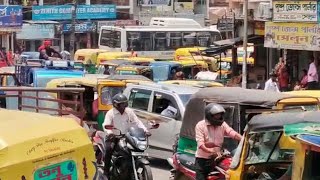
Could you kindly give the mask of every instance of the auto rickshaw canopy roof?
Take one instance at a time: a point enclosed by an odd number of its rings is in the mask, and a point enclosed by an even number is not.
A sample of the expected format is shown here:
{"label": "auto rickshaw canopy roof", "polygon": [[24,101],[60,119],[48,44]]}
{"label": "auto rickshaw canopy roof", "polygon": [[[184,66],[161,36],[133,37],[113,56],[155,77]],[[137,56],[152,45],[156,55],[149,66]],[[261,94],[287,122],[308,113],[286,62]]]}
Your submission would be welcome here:
{"label": "auto rickshaw canopy roof", "polygon": [[97,87],[98,79],[105,78],[107,77],[105,76],[97,75],[95,76],[91,76],[75,78],[64,78],[54,79],[48,82],[46,87],[49,88],[55,88],[59,86],[86,86],[95,88]]}
{"label": "auto rickshaw canopy roof", "polygon": [[294,95],[298,95],[305,96],[305,95],[314,97],[319,98],[320,98],[320,90],[303,90],[299,91],[294,91],[284,92],[287,94]]}
{"label": "auto rickshaw canopy roof", "polygon": [[218,82],[212,81],[196,80],[170,80],[166,81],[159,82],[159,83],[168,84],[173,84],[184,85],[188,85],[193,86],[206,88],[211,87],[224,87],[223,84],[222,84]]}
{"label": "auto rickshaw canopy roof", "polygon": [[97,58],[99,53],[107,52],[107,50],[99,49],[80,49],[75,52],[75,56],[74,60],[79,61],[80,61],[84,64],[96,64],[97,62]]}
{"label": "auto rickshaw canopy roof", "polygon": [[252,118],[248,123],[246,129],[246,131],[256,131],[254,132],[260,131],[281,130],[283,129],[285,125],[289,124],[302,123],[319,123],[320,113],[320,111],[306,111],[304,112],[286,112],[268,113],[257,115]]}
{"label": "auto rickshaw canopy roof", "polygon": [[150,79],[144,76],[140,75],[111,75],[107,77],[106,80],[136,80],[147,81],[151,81]]}
{"label": "auto rickshaw canopy roof", "polygon": [[104,53],[99,53],[98,57],[97,58],[97,65],[100,65],[101,63],[101,62],[110,60],[114,60],[120,58],[124,58],[131,57],[131,52],[102,52]]}
{"label": "auto rickshaw canopy roof", "polygon": [[[88,146],[93,146],[85,130],[72,119],[70,118],[57,117],[45,114],[29,112],[0,109],[0,115],[1,119],[0,124],[0,169],[9,167],[10,166],[16,164],[43,158],[67,151],[74,150],[81,147]],[[50,152],[49,149],[59,147],[57,151]]]}
{"label": "auto rickshaw canopy roof", "polygon": [[261,107],[272,108],[280,100],[285,98],[294,97],[291,95],[269,91],[258,90],[252,89],[246,89],[238,87],[212,87],[210,88],[205,88],[201,89],[196,93],[192,95],[186,106],[185,114],[184,114],[181,128],[180,132],[180,136],[186,137],[194,139],[195,135],[194,128],[198,122],[204,119],[204,109],[206,104],[204,101],[210,102],[221,103],[231,103],[243,105],[247,105]]}

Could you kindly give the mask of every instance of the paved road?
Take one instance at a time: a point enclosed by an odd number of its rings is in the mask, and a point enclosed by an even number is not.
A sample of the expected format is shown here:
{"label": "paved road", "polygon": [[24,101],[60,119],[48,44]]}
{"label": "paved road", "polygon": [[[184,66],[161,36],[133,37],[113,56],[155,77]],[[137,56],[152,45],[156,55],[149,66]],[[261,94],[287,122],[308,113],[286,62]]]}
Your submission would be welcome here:
{"label": "paved road", "polygon": [[169,180],[170,175],[170,171],[171,167],[170,166],[167,162],[166,160],[152,159],[150,159],[150,162],[152,167],[153,179],[156,180]]}

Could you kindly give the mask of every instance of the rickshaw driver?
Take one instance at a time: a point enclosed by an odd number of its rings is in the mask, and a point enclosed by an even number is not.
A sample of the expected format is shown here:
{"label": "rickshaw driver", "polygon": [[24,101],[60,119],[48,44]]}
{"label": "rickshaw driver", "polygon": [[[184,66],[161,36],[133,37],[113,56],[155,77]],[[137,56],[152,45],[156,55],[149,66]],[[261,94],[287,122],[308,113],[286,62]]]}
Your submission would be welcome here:
{"label": "rickshaw driver", "polygon": [[207,176],[212,170],[214,164],[214,160],[218,159],[222,157],[221,152],[221,147],[223,143],[225,135],[230,137],[239,141],[241,140],[242,136],[235,131],[224,121],[223,117],[225,110],[221,105],[214,103],[209,103],[205,108],[205,119],[198,122],[195,128],[197,147],[195,164],[196,168],[196,180],[206,180]]}
{"label": "rickshaw driver", "polygon": [[108,135],[106,145],[106,152],[104,162],[105,163],[104,168],[104,172],[107,176],[107,174],[110,168],[111,159],[114,145],[117,144],[117,140],[118,139],[114,138],[113,131],[109,129],[106,129],[106,126],[112,126],[120,130],[121,130],[122,133],[126,133],[131,126],[136,126],[143,129],[146,133],[147,137],[148,136],[152,135],[150,133],[141,121],[137,117],[132,109],[128,107],[128,100],[126,96],[122,94],[117,94],[112,98],[113,108],[106,113],[105,118],[103,123],[103,127],[104,131],[108,133]]}

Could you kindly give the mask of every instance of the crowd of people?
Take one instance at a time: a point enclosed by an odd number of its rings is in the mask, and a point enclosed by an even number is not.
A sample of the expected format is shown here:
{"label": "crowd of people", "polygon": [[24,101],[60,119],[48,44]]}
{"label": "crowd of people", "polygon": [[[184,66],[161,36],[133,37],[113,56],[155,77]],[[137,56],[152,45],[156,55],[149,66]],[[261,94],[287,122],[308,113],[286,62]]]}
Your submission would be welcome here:
{"label": "crowd of people", "polygon": [[265,85],[264,90],[280,92],[283,92],[291,90],[291,89],[296,90],[314,90],[318,89],[318,80],[319,82],[317,67],[315,63],[315,59],[311,56],[309,63],[309,67],[307,71],[307,69],[303,69],[302,71],[302,75],[299,80],[297,80],[290,88],[290,75],[288,69],[288,67],[284,59],[280,58],[280,60],[273,71],[269,74],[270,78],[266,81]]}

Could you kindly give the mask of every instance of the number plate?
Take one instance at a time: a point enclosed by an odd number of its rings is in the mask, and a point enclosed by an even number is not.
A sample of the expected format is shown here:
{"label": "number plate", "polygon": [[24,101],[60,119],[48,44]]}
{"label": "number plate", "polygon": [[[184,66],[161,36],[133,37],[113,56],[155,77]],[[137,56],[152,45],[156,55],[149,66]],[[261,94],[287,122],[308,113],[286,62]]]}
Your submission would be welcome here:
{"label": "number plate", "polygon": [[48,180],[59,179],[74,180],[78,178],[77,173],[76,164],[74,161],[70,160],[56,164],[47,166],[36,170],[34,174],[34,180]]}
{"label": "number plate", "polygon": [[131,152],[132,156],[148,156],[148,154],[143,152]]}

